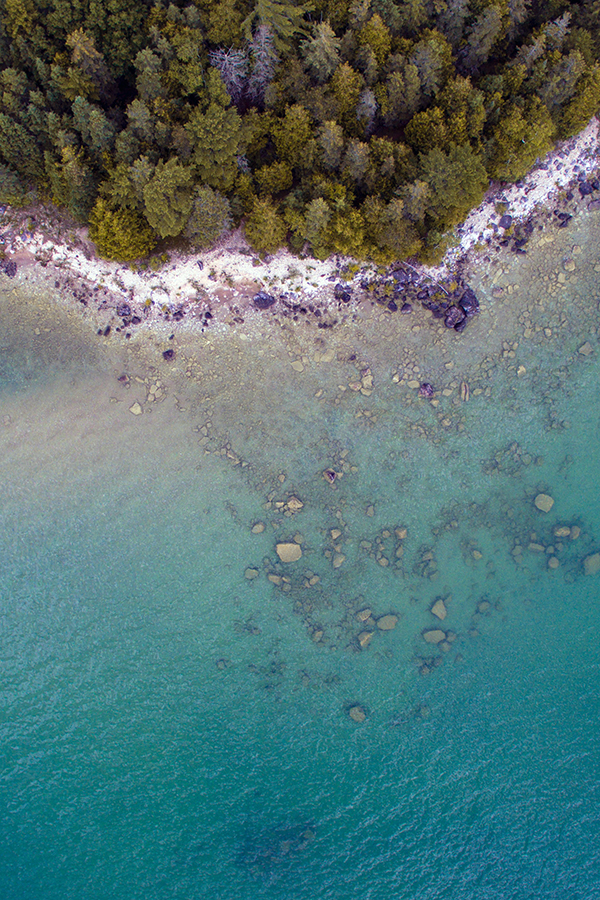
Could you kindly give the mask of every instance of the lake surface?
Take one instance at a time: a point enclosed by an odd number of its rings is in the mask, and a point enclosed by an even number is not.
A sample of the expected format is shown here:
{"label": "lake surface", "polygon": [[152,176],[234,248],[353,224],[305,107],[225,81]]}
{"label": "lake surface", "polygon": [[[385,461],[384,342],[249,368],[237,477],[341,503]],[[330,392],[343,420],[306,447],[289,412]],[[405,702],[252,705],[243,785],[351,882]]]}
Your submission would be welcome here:
{"label": "lake surface", "polygon": [[[128,346],[98,336],[87,319],[31,286],[3,280],[0,298],[0,455],[1,744],[0,897],[10,900],[320,900],[588,898],[600,896],[600,759],[597,746],[600,711],[600,575],[585,575],[584,560],[600,549],[599,334],[600,215],[584,212],[567,229],[536,232],[526,254],[483,257],[470,281],[481,299],[481,315],[459,336],[420,310],[406,317],[365,306],[354,322],[329,330],[264,316],[229,334],[135,335]],[[296,543],[302,557],[288,564],[278,559],[277,543]],[[434,402],[417,397],[422,380],[434,384]],[[548,513],[535,507],[539,493],[555,501]],[[161,359],[166,346],[177,350],[173,363]]]}

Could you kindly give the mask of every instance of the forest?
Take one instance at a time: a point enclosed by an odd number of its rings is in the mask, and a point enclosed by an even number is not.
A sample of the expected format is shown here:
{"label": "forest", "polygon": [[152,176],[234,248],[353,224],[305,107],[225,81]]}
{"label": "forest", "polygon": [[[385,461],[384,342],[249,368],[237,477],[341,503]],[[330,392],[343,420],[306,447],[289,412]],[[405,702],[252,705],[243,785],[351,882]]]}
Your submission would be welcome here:
{"label": "forest", "polygon": [[260,254],[284,247],[322,259],[336,253],[383,263],[413,257],[432,263],[445,251],[447,234],[481,200],[491,181],[517,182],[555,142],[579,132],[600,107],[600,0],[308,0],[176,0],[0,0],[0,204],[22,205],[52,201],[85,225],[101,256],[122,261],[139,260],[160,245],[206,249],[243,220],[247,242]]}

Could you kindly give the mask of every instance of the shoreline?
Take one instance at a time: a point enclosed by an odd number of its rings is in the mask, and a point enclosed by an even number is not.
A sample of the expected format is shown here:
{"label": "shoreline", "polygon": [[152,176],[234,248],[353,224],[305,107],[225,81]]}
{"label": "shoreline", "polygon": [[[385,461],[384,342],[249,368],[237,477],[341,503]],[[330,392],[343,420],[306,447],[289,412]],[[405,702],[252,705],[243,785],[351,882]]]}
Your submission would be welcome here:
{"label": "shoreline", "polygon": [[[157,331],[183,325],[201,332],[222,332],[276,315],[293,321],[314,319],[319,328],[330,328],[351,319],[365,299],[392,312],[412,313],[412,303],[421,303],[441,319],[469,284],[462,275],[488,252],[512,245],[513,252],[524,253],[534,220],[540,215],[547,221],[554,217],[556,227],[564,227],[582,207],[600,208],[600,189],[587,179],[600,169],[600,124],[595,117],[578,136],[556,146],[520,183],[491,185],[483,201],[454,231],[454,241],[437,267],[402,261],[386,268],[340,256],[325,260],[297,257],[285,249],[262,259],[246,243],[241,226],[211,250],[200,253],[170,252],[162,265],[151,268],[156,256],[138,266],[99,259],[85,229],[65,218],[55,207],[1,208],[3,259],[1,285],[15,284],[25,288],[31,277],[60,296],[71,307],[74,302],[92,314],[99,336],[120,333],[126,339],[141,328]],[[430,302],[431,297],[442,298],[443,303]],[[454,298],[447,289],[454,281]],[[253,300],[261,292],[265,302]]]}

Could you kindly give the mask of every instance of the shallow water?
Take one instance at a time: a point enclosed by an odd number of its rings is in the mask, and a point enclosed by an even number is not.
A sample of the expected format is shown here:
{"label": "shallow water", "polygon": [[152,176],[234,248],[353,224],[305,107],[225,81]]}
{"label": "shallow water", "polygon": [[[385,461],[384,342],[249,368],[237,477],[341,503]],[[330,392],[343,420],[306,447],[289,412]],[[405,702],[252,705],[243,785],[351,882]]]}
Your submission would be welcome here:
{"label": "shallow water", "polygon": [[[370,307],[332,332],[265,318],[246,323],[244,334],[135,336],[127,347],[97,337],[88,321],[26,285],[5,284],[0,303],[2,343],[0,408],[2,673],[1,896],[15,900],[191,898],[298,900],[302,898],[588,898],[600,895],[600,858],[595,840],[600,812],[598,578],[584,575],[583,559],[600,549],[598,353],[599,218],[585,213],[565,231],[539,233],[526,256],[482,259],[471,281],[482,299],[482,313],[463,335],[450,334],[421,312],[396,318]],[[297,563],[280,563],[274,544],[296,539],[303,552]],[[436,404],[418,398],[415,385],[425,379],[436,387]],[[388,613],[399,618],[393,630],[382,631],[375,621]],[[555,500],[548,514],[532,501],[542,491]],[[447,634],[439,644],[426,643],[422,633],[438,628]],[[442,597],[448,614],[442,622],[429,609]],[[559,526],[581,529],[578,538],[554,536]],[[174,364],[161,360],[166,345],[177,349]],[[348,714],[357,705],[367,717],[358,724]],[[321,475],[328,467],[338,474],[332,486]],[[304,504],[297,512],[285,506],[293,496]]]}

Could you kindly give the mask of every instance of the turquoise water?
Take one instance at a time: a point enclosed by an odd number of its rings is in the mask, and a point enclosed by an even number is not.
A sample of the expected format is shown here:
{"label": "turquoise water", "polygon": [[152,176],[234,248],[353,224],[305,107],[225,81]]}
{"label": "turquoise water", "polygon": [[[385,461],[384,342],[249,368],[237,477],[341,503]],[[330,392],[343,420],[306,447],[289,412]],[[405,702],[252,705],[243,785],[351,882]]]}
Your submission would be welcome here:
{"label": "turquoise water", "polygon": [[[234,335],[177,334],[175,363],[162,362],[163,339],[135,338],[127,348],[97,337],[89,323],[26,286],[1,294],[0,472],[2,488],[0,593],[2,645],[0,897],[12,900],[195,898],[289,900],[308,898],[591,898],[600,896],[600,819],[598,576],[584,574],[583,559],[600,549],[598,299],[600,219],[587,215],[523,256],[481,260],[472,280],[482,300],[482,315],[459,337],[425,316],[393,317],[366,306],[358,320],[330,331],[260,319]],[[302,559],[283,564],[274,545],[297,540]],[[434,383],[437,404],[416,398],[420,379]],[[533,505],[540,492],[555,500],[548,514]],[[441,597],[448,613],[442,621],[429,610]],[[422,633],[443,629],[445,640],[429,644]],[[376,626],[383,615],[398,617],[392,631]],[[339,473],[332,486],[321,475],[326,467]],[[358,705],[366,718],[358,723],[348,713]],[[295,511],[286,505],[293,496],[304,505]]]}

